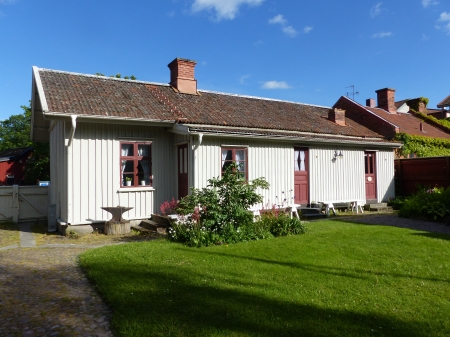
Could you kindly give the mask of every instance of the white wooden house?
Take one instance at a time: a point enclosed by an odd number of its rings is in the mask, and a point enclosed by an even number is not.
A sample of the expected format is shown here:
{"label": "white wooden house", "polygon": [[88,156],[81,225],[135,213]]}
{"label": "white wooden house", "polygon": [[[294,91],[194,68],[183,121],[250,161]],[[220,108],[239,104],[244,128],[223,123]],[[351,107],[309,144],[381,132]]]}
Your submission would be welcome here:
{"label": "white wooden house", "polygon": [[[51,150],[50,204],[55,204],[58,223],[75,225],[104,222],[111,216],[100,207],[117,205],[134,207],[123,216],[129,219],[144,219],[159,211],[160,204],[173,198],[177,199],[187,194],[190,187],[205,187],[209,178],[220,176],[223,168],[231,161],[237,161],[248,180],[264,176],[270,184],[270,190],[261,192],[268,204],[294,201],[298,204],[307,204],[312,201],[339,200],[385,201],[394,195],[394,149],[400,147],[398,143],[386,140],[382,135],[346,117],[344,110],[291,102],[197,90],[197,84],[194,75],[195,62],[178,58],[170,63],[170,85],[50,70],[33,67],[32,86],[32,140],[37,141],[49,141]],[[132,183],[127,187],[127,177]]]}

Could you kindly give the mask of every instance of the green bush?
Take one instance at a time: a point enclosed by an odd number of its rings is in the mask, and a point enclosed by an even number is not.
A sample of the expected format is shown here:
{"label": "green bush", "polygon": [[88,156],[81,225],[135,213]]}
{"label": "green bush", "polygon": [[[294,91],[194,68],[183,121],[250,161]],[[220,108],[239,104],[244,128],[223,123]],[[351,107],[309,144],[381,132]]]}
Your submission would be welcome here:
{"label": "green bush", "polygon": [[262,196],[255,191],[259,188],[267,189],[269,185],[264,178],[255,179],[250,183],[246,182],[239,174],[237,165],[233,163],[227,169],[221,178],[215,178],[208,180],[208,187],[201,189],[192,189],[192,193],[180,201],[177,207],[177,211],[180,216],[180,221],[173,224],[169,231],[169,239],[173,241],[183,243],[189,246],[198,247],[216,245],[271,238],[275,236],[281,236],[304,233],[305,229],[298,218],[291,219],[289,215],[275,208],[265,211],[260,217],[258,221],[254,221],[253,213],[249,210],[251,206],[262,202]]}
{"label": "green bush", "polygon": [[270,186],[264,178],[258,178],[249,183],[239,174],[238,166],[233,162],[225,171],[222,177],[209,179],[207,187],[202,189],[192,189],[191,194],[182,199],[178,205],[177,211],[184,219],[179,223],[173,226],[169,232],[169,239],[187,244],[191,246],[207,246],[213,244],[231,243],[253,239],[256,235],[259,239],[259,229],[253,227],[253,213],[249,210],[251,206],[262,202],[262,196],[256,192],[258,188],[266,189]]}
{"label": "green bush", "polygon": [[435,220],[440,220],[444,217],[450,214],[450,187],[446,189],[437,187],[430,189],[422,188],[414,195],[404,199],[398,216],[412,218],[417,217],[424,217]]}
{"label": "green bush", "polygon": [[261,216],[259,221],[262,228],[264,228],[274,236],[284,236],[296,234],[301,234],[305,232],[305,228],[301,222],[298,218],[293,218],[291,219],[289,214],[282,212],[274,208],[269,211],[265,211]]}

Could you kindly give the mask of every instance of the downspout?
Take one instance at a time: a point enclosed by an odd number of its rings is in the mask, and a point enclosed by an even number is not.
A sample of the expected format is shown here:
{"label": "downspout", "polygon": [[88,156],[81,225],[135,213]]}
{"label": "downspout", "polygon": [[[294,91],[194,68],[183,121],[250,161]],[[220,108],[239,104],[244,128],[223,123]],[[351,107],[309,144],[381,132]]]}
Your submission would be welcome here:
{"label": "downspout", "polygon": [[195,180],[196,158],[196,152],[202,143],[203,135],[203,133],[198,133],[198,142],[196,146],[194,148],[193,153],[192,172],[192,186],[196,188],[197,188],[196,183],[195,185]]}
{"label": "downspout", "polygon": [[71,147],[72,142],[75,134],[76,128],[76,123],[77,115],[71,115],[71,128],[67,148],[66,146],[67,152],[67,158],[66,162],[67,168],[67,176],[68,178],[66,182],[67,186],[67,223],[70,224],[73,222],[73,195],[72,197],[73,189],[72,183],[73,181],[72,177],[73,171],[73,163]]}
{"label": "downspout", "polygon": [[76,123],[77,115],[71,115],[71,122],[72,126],[71,131],[69,138],[68,145],[70,148],[76,129]]}

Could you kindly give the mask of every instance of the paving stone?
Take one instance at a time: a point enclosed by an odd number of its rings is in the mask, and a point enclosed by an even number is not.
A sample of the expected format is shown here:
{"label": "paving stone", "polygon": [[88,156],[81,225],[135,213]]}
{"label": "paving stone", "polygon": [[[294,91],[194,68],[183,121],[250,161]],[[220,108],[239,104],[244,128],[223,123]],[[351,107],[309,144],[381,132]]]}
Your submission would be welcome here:
{"label": "paving stone", "polygon": [[[77,264],[77,256],[89,248],[83,247],[59,248],[20,248],[5,250],[0,250],[0,272],[2,276],[2,294],[1,298],[2,312],[0,322],[0,337],[15,336],[49,336],[102,336],[109,337],[113,336],[109,328],[111,313],[109,309],[97,294]],[[105,326],[95,323],[99,313],[103,314]]]}

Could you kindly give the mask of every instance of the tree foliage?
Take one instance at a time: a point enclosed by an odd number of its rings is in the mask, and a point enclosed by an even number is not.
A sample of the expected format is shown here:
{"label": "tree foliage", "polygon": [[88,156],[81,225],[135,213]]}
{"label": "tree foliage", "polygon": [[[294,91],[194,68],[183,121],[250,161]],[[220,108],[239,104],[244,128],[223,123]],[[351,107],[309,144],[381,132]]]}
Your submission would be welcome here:
{"label": "tree foliage", "polygon": [[10,116],[8,119],[0,122],[0,151],[17,148],[26,147],[33,147],[33,152],[25,165],[24,180],[25,184],[36,184],[38,180],[49,180],[50,176],[49,152],[49,144],[32,142],[30,137],[31,123],[31,106],[20,106],[24,110],[23,114],[15,115]]}
{"label": "tree foliage", "polygon": [[[137,80],[137,78],[133,75],[129,76],[124,76],[123,79]],[[115,74],[117,75],[111,75],[108,77],[113,78],[122,78],[121,74],[119,73]],[[97,73],[94,75],[99,76],[106,76],[102,73]]]}

